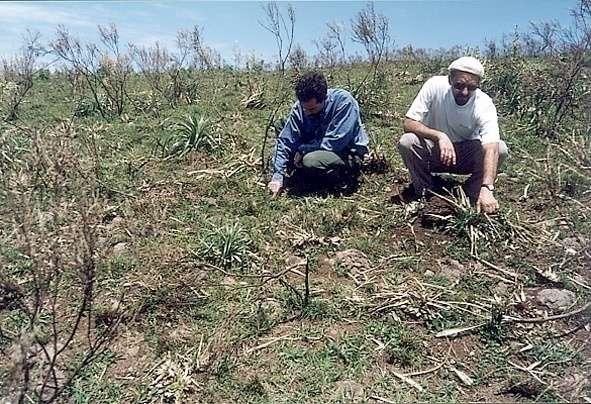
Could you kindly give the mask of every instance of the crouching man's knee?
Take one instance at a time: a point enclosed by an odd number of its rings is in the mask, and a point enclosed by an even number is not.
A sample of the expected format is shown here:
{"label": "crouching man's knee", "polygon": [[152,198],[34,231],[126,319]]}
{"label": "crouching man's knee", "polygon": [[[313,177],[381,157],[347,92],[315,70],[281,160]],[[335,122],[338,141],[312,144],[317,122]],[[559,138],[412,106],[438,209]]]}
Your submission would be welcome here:
{"label": "crouching man's knee", "polygon": [[302,160],[302,164],[305,168],[319,170],[324,170],[333,169],[339,167],[344,167],[345,163],[340,156],[339,157],[336,153],[324,150],[317,150],[304,155]]}
{"label": "crouching man's knee", "polygon": [[411,151],[413,147],[417,145],[419,143],[419,139],[417,135],[413,133],[406,133],[401,136],[401,137],[398,144],[398,149],[400,154],[402,155],[406,154]]}

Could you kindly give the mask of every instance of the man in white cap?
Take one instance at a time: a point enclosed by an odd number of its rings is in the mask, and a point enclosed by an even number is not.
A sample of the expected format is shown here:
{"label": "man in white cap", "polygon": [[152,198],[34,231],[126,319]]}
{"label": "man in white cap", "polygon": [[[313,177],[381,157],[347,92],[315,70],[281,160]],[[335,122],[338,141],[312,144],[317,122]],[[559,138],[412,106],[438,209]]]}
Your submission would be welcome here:
{"label": "man in white cap", "polygon": [[406,166],[410,173],[412,184],[397,196],[398,201],[405,202],[422,197],[428,197],[435,186],[432,173],[472,174],[464,184],[463,189],[478,209],[488,213],[494,212],[499,206],[494,194],[495,190],[494,185],[498,169],[508,154],[507,146],[500,138],[496,109],[490,97],[479,89],[480,81],[484,74],[484,68],[478,60],[472,57],[461,57],[450,64],[448,76],[436,76],[429,79],[422,87],[404,118],[404,133],[399,142],[399,151]]}

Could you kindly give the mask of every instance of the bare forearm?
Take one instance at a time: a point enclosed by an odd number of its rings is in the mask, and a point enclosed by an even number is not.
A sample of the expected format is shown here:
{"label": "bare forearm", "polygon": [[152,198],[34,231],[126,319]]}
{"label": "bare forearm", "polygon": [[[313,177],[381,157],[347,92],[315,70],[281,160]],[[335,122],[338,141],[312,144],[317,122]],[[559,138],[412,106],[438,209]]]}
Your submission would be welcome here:
{"label": "bare forearm", "polygon": [[483,163],[484,167],[483,180],[483,184],[493,184],[496,178],[497,173],[497,169],[499,154],[499,145],[500,144],[496,143],[483,144],[484,154]]}
{"label": "bare forearm", "polygon": [[415,133],[417,136],[425,138],[434,141],[432,142],[437,142],[441,136],[441,132],[431,128],[420,122],[409,118],[404,118],[404,132],[410,132]]}

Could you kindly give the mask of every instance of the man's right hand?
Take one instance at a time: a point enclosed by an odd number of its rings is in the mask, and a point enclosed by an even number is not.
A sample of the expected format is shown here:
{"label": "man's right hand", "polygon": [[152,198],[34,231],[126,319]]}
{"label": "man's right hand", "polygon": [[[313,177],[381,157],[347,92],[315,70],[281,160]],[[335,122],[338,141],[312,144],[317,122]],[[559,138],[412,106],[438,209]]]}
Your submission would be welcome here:
{"label": "man's right hand", "polygon": [[282,188],[282,183],[278,181],[270,181],[267,186],[268,188],[271,192],[273,197],[276,197],[281,192]]}
{"label": "man's right hand", "polygon": [[447,166],[451,166],[456,164],[456,155],[453,144],[447,135],[443,132],[439,132],[438,137],[438,144],[440,151],[440,159],[443,164]]}

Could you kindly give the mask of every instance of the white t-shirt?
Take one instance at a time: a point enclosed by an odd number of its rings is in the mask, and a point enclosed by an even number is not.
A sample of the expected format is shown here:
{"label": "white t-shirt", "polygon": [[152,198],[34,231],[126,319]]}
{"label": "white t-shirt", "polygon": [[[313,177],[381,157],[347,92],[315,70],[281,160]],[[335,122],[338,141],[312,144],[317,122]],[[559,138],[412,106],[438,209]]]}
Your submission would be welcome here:
{"label": "white t-shirt", "polygon": [[452,142],[456,142],[479,139],[482,144],[499,142],[500,138],[498,123],[497,112],[491,98],[479,89],[477,89],[467,103],[462,106],[457,105],[452,93],[452,89],[447,76],[436,76],[429,79],[423,86],[407,112],[406,117],[420,122],[433,129],[446,133]]}

